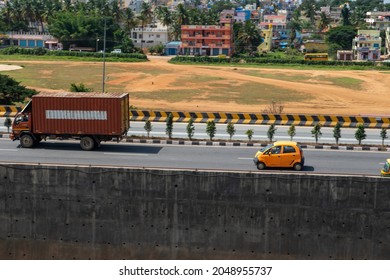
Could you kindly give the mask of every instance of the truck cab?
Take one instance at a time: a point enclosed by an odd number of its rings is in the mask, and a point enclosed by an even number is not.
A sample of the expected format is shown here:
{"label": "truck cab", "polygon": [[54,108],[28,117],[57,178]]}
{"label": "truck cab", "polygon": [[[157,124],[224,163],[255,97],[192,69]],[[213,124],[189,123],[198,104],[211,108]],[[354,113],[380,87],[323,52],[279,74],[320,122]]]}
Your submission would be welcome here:
{"label": "truck cab", "polygon": [[20,140],[21,146],[26,148],[30,148],[41,141],[40,137],[35,136],[31,133],[32,129],[31,105],[31,104],[31,100],[23,110],[16,115],[12,124],[12,132],[9,137],[13,140]]}

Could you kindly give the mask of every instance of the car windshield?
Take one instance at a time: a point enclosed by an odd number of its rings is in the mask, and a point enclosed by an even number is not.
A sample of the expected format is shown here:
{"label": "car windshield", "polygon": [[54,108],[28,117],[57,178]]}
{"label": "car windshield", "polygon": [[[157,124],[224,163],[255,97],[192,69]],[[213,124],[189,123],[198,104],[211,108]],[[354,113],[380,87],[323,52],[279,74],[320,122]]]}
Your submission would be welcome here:
{"label": "car windshield", "polygon": [[260,149],[260,152],[263,152],[269,149],[274,145],[270,144],[265,147]]}
{"label": "car windshield", "polygon": [[390,165],[389,162],[386,162],[383,168],[383,171],[388,172],[389,172]]}

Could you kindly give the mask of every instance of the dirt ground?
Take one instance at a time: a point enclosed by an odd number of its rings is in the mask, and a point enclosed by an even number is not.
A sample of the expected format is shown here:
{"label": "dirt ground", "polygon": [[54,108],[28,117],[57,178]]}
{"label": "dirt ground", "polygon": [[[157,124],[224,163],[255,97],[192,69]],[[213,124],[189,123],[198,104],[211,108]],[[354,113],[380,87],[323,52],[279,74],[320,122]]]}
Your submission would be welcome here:
{"label": "dirt ground", "polygon": [[[333,85],[304,83],[297,81],[285,81],[239,74],[246,69],[237,68],[233,72],[232,67],[220,66],[178,65],[167,63],[168,57],[151,57],[149,62],[137,63],[131,67],[143,67],[147,65],[166,70],[167,74],[153,77],[136,77],[124,74],[117,80],[111,80],[110,83],[118,82],[122,79],[127,79],[128,84],[127,91],[153,91],[172,88],[172,83],[182,76],[201,75],[211,75],[233,80],[237,82],[250,82],[271,85],[287,89],[293,89],[309,96],[306,100],[298,103],[291,102],[285,103],[284,113],[325,114],[356,115],[390,115],[390,71],[378,71],[372,70],[358,71],[341,71],[274,69],[264,69],[254,68],[257,72],[283,75],[294,72],[298,74],[316,76],[325,76],[330,78],[349,77],[364,81],[361,90],[350,89]],[[262,109],[258,104],[248,105],[224,102],[211,102],[206,99],[195,102],[179,102],[153,101],[152,105],[149,99],[132,98],[132,103],[139,108],[168,108],[166,110],[224,112],[244,112],[259,113]],[[192,86],[196,89],[196,83]],[[188,89],[188,83],[185,88]]]}
{"label": "dirt ground", "polygon": [[[254,68],[250,70],[262,73],[276,75],[303,75],[315,78],[321,76],[331,79],[348,77],[363,81],[359,90],[331,84],[311,82],[306,80],[285,81],[273,78],[268,78],[247,75],[248,68],[225,66],[179,65],[167,63],[169,57],[150,56],[148,62],[134,63],[121,63],[123,73],[117,73],[109,77],[108,84],[125,84],[125,92],[151,92],[163,90],[181,89],[177,81],[196,75],[218,77],[232,81],[236,84],[249,83],[257,83],[261,86],[265,84],[287,90],[294,90],[308,97],[300,102],[289,101],[284,103],[285,107],[283,113],[355,115],[373,115],[390,116],[390,71],[364,70],[337,70],[333,71],[323,70],[264,69]],[[242,104],[221,100],[217,102],[208,100],[204,98],[197,98],[196,102],[183,101],[173,102],[158,100],[143,99],[139,97],[131,97],[131,104],[138,108],[151,110],[165,108],[165,110],[180,111],[225,112],[241,112],[260,113],[267,106],[256,104]],[[135,69],[145,69],[145,67],[157,71],[157,75],[134,74]],[[196,83],[186,83],[182,88],[188,90],[198,88]],[[133,73],[126,73],[126,68],[131,69]]]}

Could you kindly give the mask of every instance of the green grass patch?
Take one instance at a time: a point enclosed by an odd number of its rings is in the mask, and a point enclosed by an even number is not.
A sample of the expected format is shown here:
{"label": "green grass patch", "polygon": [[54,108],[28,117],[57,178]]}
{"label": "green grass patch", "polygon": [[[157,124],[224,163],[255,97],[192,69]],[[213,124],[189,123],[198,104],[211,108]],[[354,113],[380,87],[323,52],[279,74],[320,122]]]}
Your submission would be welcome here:
{"label": "green grass patch", "polygon": [[323,78],[324,81],[328,81],[337,86],[350,89],[361,90],[363,89],[363,81],[361,80],[348,77],[341,77],[339,78]]}
{"label": "green grass patch", "polygon": [[[84,65],[76,64],[38,64],[25,62],[22,69],[15,71],[5,71],[1,73],[11,77],[18,81],[23,85],[33,87],[53,89],[60,89],[68,91],[71,83],[82,83],[88,87],[96,91],[102,91],[102,64],[100,63]],[[106,65],[106,77],[110,78],[110,74],[123,72],[123,68],[112,65]],[[123,91],[123,85],[111,85],[106,83],[106,91]]]}
{"label": "green grass patch", "polygon": [[219,77],[204,75],[191,75],[191,77],[187,78],[180,78],[175,81],[172,85],[175,86],[184,86],[187,84],[194,84],[194,83],[198,84],[202,84],[212,82],[214,82],[226,80],[226,79]]}
{"label": "green grass patch", "polygon": [[198,89],[196,90],[162,90],[154,92],[144,92],[140,91],[136,92],[131,92],[131,97],[134,98],[146,99],[155,100],[162,100],[170,102],[179,102],[187,100],[189,101],[193,101],[195,96],[202,93],[202,90]]}
{"label": "green grass patch", "polygon": [[219,87],[209,94],[208,100],[217,101],[230,102],[234,102],[238,104],[242,104],[249,105],[257,104],[261,105],[264,104],[268,104],[274,100],[278,100],[282,102],[297,102],[302,101],[308,99],[307,95],[302,94],[296,91],[287,89],[279,88],[275,86],[258,83],[249,82],[239,85],[230,84],[223,87]]}
{"label": "green grass patch", "polygon": [[[89,62],[102,62],[103,60],[102,58],[92,57],[88,57],[66,56],[46,56],[20,55],[14,54],[16,55],[0,55],[0,60],[25,61],[77,61],[84,62],[82,61]],[[140,62],[147,61],[146,59],[142,60],[134,58],[130,58],[110,57],[106,57],[105,61],[110,62]]]}
{"label": "green grass patch", "polygon": [[287,81],[296,82],[300,82],[309,80],[311,77],[308,75],[295,75],[285,74],[281,75],[280,73],[273,73],[275,74],[269,73],[265,73],[257,71],[248,71],[244,74],[248,74],[248,75],[257,77],[273,79]]}
{"label": "green grass patch", "polygon": [[202,62],[178,61],[169,60],[169,63],[183,65],[202,65],[207,66],[210,70],[214,66],[218,67],[225,66],[245,68],[253,68],[276,69],[283,69],[306,70],[314,70],[312,69],[321,70],[339,71],[358,70],[374,70],[389,71],[390,73],[390,68],[386,66],[376,66],[354,65],[308,65],[302,64],[274,63],[233,63],[231,62],[223,64]]}

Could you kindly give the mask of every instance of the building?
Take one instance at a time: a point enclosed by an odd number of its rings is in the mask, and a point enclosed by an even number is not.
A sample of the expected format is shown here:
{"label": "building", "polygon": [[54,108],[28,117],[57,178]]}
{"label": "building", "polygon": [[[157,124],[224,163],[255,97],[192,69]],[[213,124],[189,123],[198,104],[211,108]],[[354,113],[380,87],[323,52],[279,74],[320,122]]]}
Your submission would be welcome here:
{"label": "building", "polygon": [[7,32],[6,36],[3,36],[2,40],[4,46],[16,46],[24,48],[38,48],[36,47],[47,48],[53,50],[62,49],[62,45],[58,41],[58,40],[48,33],[44,32],[33,32],[35,33],[27,32]]}
{"label": "building", "polygon": [[273,30],[274,32],[278,32],[284,30],[286,30],[287,22],[287,15],[285,14],[282,14],[278,15],[264,15],[262,22],[260,22],[260,28],[262,29],[266,29],[268,28],[270,24],[272,24]]}
{"label": "building", "polygon": [[382,30],[386,30],[389,26],[390,28],[390,11],[386,12],[367,12],[366,15],[367,16],[365,20],[369,27],[373,29]]}
{"label": "building", "polygon": [[164,54],[169,56],[172,55],[178,55],[180,50],[181,42],[179,41],[173,41],[166,44],[164,50]]}
{"label": "building", "polygon": [[381,43],[382,39],[381,39],[379,30],[358,30],[358,34],[353,40],[352,44],[353,48],[354,60],[366,60],[373,61],[380,60],[381,50]]}
{"label": "building", "polygon": [[258,52],[261,53],[270,51],[272,47],[272,41],[273,33],[272,24],[270,24],[268,29],[262,29],[261,32],[261,37],[263,38],[263,42],[258,46]]}
{"label": "building", "polygon": [[[288,40],[287,29],[287,14],[283,13],[284,14],[272,15],[264,15],[262,22],[259,23],[261,31],[265,36],[269,36],[269,32],[270,33],[271,38],[271,42],[270,49],[281,48],[286,48],[288,45],[287,38]],[[262,47],[264,47],[264,43],[268,45],[269,45],[268,39],[263,42]],[[272,26],[272,34],[268,31]]]}
{"label": "building", "polygon": [[337,53],[337,60],[346,61],[352,61],[353,59],[353,51],[351,50],[338,50]]}
{"label": "building", "polygon": [[147,27],[141,28],[143,27],[138,27],[131,30],[131,38],[134,44],[134,46],[142,48],[146,48],[159,45],[161,44],[164,45],[168,42],[169,42],[168,37],[168,30],[166,26],[162,26],[161,24],[156,24],[152,25],[148,25]]}
{"label": "building", "polygon": [[180,52],[187,55],[199,55],[214,56],[222,54],[229,56],[233,55],[233,18],[220,18],[220,25],[181,25],[181,38],[182,44]]}

